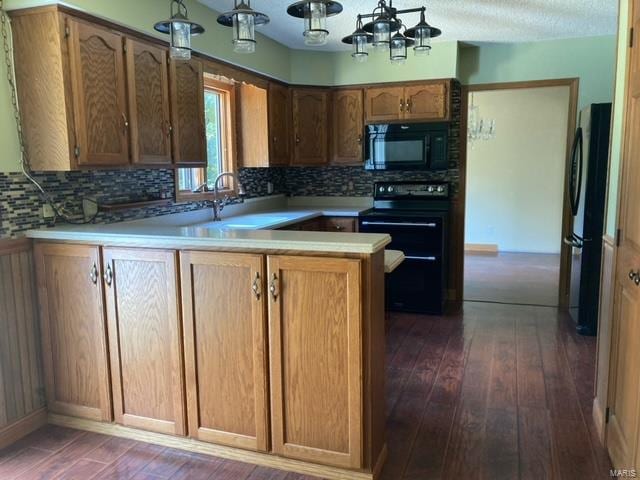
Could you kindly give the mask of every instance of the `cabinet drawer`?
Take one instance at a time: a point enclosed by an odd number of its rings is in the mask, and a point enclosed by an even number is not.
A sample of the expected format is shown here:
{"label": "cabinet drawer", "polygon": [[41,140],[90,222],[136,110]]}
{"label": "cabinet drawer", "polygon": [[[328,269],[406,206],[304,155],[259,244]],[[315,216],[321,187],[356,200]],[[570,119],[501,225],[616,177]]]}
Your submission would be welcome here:
{"label": "cabinet drawer", "polygon": [[324,217],[324,230],[331,232],[357,232],[357,225],[356,218],[352,217]]}

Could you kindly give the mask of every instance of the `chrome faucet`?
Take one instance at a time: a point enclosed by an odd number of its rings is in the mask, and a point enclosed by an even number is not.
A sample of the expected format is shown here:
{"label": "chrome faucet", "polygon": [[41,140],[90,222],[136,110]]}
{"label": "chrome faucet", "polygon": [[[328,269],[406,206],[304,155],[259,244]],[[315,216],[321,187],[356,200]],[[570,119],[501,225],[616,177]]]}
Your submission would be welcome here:
{"label": "chrome faucet", "polygon": [[[232,172],[223,172],[218,175],[214,181],[213,190],[214,197],[213,200],[209,201],[212,205],[214,217],[213,221],[221,221],[220,214],[223,210],[225,206],[233,202],[236,203],[243,203],[246,192],[237,175]],[[222,199],[219,199],[220,188],[219,188],[220,180],[228,176],[232,178],[236,181],[238,191],[236,197],[230,197],[229,195],[225,195]],[[210,191],[207,183],[204,183],[192,191],[195,193],[201,193]]]}

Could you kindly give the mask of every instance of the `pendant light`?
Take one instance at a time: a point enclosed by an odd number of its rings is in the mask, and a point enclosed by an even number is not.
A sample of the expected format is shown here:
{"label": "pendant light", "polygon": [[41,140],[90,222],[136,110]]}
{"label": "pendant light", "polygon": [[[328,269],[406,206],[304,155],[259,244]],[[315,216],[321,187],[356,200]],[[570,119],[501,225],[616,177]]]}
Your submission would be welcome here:
{"label": "pendant light", "polygon": [[389,48],[390,55],[390,59],[393,64],[405,64],[407,57],[407,47],[414,45],[414,40],[408,38],[403,34],[399,31],[391,38]]}
{"label": "pendant light", "polygon": [[297,18],[303,18],[305,29],[303,34],[305,38],[305,44],[311,46],[320,46],[326,44],[329,32],[326,26],[326,19],[342,12],[343,8],[341,4],[336,1],[330,0],[303,0],[294,3],[288,7],[287,12],[288,14]]}
{"label": "pendant light", "polygon": [[255,34],[255,27],[267,24],[270,20],[268,16],[252,9],[250,0],[234,0],[234,10],[223,14],[218,17],[217,22],[222,25],[233,28],[233,37],[232,41],[235,53],[254,53],[256,45]]}
{"label": "pendant light", "polygon": [[[154,25],[154,29],[159,32],[170,35],[170,56],[172,59],[187,60],[191,59],[191,36],[197,35],[204,32],[204,28],[200,25],[192,21],[188,20],[188,12],[183,0],[171,0],[170,7],[170,19],[159,22]],[[174,11],[174,6],[178,8]]]}
{"label": "pendant light", "polygon": [[440,36],[442,32],[440,29],[430,26],[426,21],[425,16],[425,12],[423,9],[421,12],[420,22],[413,28],[406,30],[405,34],[406,36],[415,40],[414,51],[415,55],[428,55],[431,49],[431,39]]}
{"label": "pendant light", "polygon": [[373,36],[363,29],[362,18],[358,16],[356,27],[356,29],[351,35],[347,36],[342,39],[343,43],[352,45],[352,58],[357,62],[362,63],[368,60],[368,44],[372,42]]}

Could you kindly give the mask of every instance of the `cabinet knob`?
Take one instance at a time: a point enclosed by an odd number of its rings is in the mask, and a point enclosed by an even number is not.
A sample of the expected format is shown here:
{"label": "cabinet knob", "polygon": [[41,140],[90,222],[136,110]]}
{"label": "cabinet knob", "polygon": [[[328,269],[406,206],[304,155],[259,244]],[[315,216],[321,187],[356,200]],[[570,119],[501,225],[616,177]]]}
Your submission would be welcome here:
{"label": "cabinet knob", "polygon": [[412,107],[412,102],[409,100],[407,100],[406,104],[406,108],[407,112],[411,113]]}
{"label": "cabinet knob", "polygon": [[107,286],[111,286],[113,282],[113,273],[111,267],[111,265],[108,265],[105,272],[103,277],[105,282]]}
{"label": "cabinet knob", "polygon": [[358,136],[358,144],[362,144],[363,142],[363,136],[362,134]]}
{"label": "cabinet knob", "polygon": [[335,228],[337,231],[341,231],[344,230],[344,227],[340,225],[336,225]]}
{"label": "cabinet knob", "polygon": [[269,290],[271,294],[274,301],[276,301],[278,296],[278,286],[277,288],[278,278],[275,272],[272,276],[271,282],[270,283]]}
{"label": "cabinet knob", "polygon": [[635,272],[632,268],[629,273],[629,279],[635,283],[637,285],[635,286],[640,286],[640,270],[636,271]]}
{"label": "cabinet knob", "polygon": [[401,99],[400,102],[400,111],[403,112],[405,107],[405,104],[404,99]]}
{"label": "cabinet knob", "polygon": [[123,125],[123,133],[126,134],[128,130],[129,127],[129,123],[125,113],[122,113]]}
{"label": "cabinet knob", "polygon": [[94,263],[90,272],[90,278],[91,282],[95,285],[97,285],[98,277],[99,276],[97,267],[95,263]]}
{"label": "cabinet knob", "polygon": [[301,140],[300,141],[300,137],[296,135],[295,141],[297,143],[295,144],[299,144]]}
{"label": "cabinet knob", "polygon": [[260,276],[259,272],[256,272],[255,278],[252,284],[252,291],[256,298],[256,300],[259,300],[261,295],[260,286]]}
{"label": "cabinet knob", "polygon": [[274,144],[278,142],[278,140],[276,136],[274,136],[272,141],[273,141]]}

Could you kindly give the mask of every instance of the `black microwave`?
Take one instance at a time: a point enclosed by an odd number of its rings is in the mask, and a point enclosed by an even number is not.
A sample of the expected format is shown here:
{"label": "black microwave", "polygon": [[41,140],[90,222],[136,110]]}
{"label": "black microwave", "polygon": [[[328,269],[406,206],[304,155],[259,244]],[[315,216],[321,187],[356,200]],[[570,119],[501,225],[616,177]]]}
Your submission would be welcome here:
{"label": "black microwave", "polygon": [[366,126],[365,157],[365,169],[370,170],[445,170],[449,168],[448,153],[448,135],[449,125],[445,123],[416,123],[412,124],[379,124]]}

